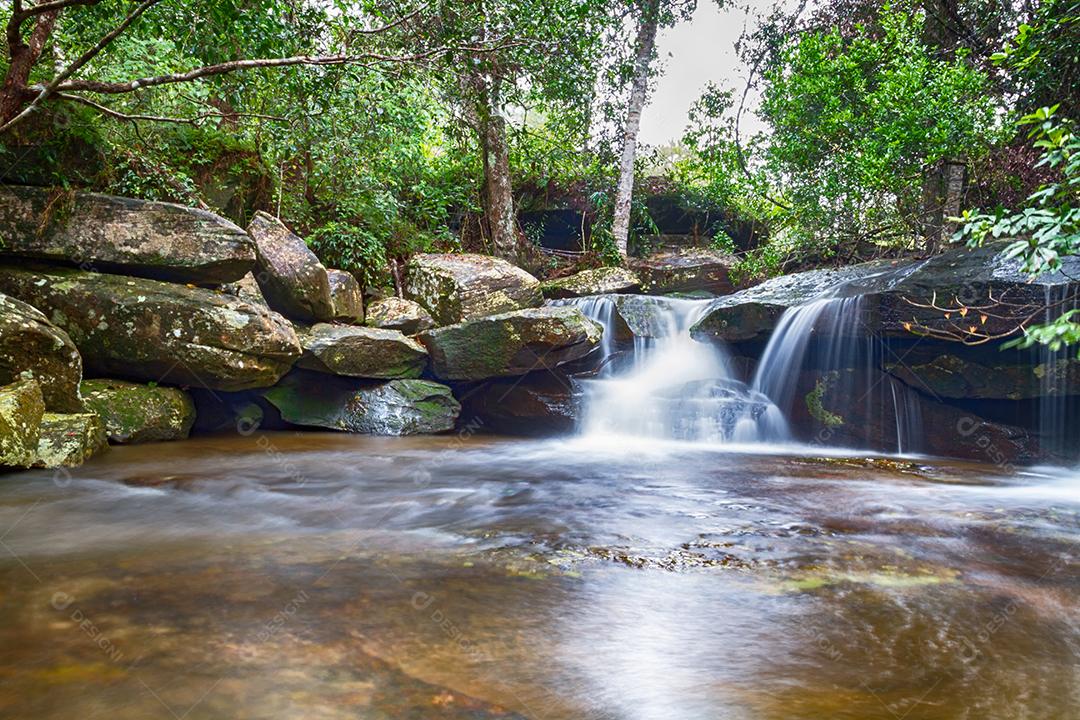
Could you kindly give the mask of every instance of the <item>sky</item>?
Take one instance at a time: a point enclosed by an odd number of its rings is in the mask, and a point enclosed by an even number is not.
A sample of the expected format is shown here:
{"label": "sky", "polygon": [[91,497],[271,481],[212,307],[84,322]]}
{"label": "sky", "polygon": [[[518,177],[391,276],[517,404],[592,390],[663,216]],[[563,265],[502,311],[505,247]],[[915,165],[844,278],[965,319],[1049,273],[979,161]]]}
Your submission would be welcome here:
{"label": "sky", "polygon": [[[658,54],[664,65],[664,72],[643,113],[639,140],[648,145],[661,145],[681,138],[688,122],[688,111],[710,81],[725,87],[736,87],[740,93],[746,80],[746,71],[737,58],[734,47],[747,21],[746,11],[731,7],[720,10],[710,0],[701,0],[692,20],[662,31],[658,39]],[[761,127],[753,115],[743,112],[742,129],[751,134]]]}

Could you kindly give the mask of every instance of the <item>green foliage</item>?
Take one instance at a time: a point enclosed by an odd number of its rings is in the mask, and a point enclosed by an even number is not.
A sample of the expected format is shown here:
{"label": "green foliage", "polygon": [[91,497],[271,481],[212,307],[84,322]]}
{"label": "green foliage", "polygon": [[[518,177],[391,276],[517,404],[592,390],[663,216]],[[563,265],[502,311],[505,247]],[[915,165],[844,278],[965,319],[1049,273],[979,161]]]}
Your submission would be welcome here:
{"label": "green foliage", "polygon": [[330,222],[315,230],[306,239],[309,245],[323,261],[334,267],[346,270],[356,274],[363,287],[375,287],[386,283],[387,256],[385,248],[381,240],[369,231],[351,224],[339,222]]}

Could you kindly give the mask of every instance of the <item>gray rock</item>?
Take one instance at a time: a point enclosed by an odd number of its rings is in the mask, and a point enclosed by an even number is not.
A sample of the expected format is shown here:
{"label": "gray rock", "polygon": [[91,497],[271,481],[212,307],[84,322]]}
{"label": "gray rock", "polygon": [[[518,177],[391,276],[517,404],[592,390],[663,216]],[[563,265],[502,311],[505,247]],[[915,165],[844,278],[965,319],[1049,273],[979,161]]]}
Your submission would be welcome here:
{"label": "gray rock", "polygon": [[577,423],[580,407],[579,398],[569,377],[556,370],[531,373],[522,377],[504,378],[487,381],[463,394],[464,408],[485,432],[529,436],[544,436],[571,432]]}
{"label": "gray rock", "polygon": [[352,274],[342,270],[328,269],[327,271],[334,314],[334,320],[354,324],[363,324],[365,319],[362,293],[359,283]]}
{"label": "gray rock", "polygon": [[42,418],[35,467],[52,468],[77,466],[107,449],[108,443],[104,425],[100,417],[93,412],[67,414],[45,413]]}
{"label": "gray rock", "polygon": [[380,328],[397,330],[407,335],[412,335],[434,327],[436,322],[427,311],[417,303],[412,301],[391,296],[370,303],[367,308],[366,323],[371,326]]}
{"label": "gray rock", "polygon": [[452,324],[472,319],[541,305],[543,301],[539,281],[527,272],[501,259],[477,254],[419,254],[411,258],[406,269],[405,296],[423,306],[440,325]]}
{"label": "gray rock", "polygon": [[541,288],[545,298],[557,299],[614,293],[633,293],[640,289],[641,281],[635,273],[627,269],[618,267],[604,267],[583,271],[566,277],[543,282]]}
{"label": "gray rock", "polygon": [[336,375],[380,379],[415,378],[421,375],[427,363],[427,352],[423,345],[395,330],[341,325],[317,324],[312,327],[300,331],[299,336],[304,353],[298,363],[300,367]]}
{"label": "gray rock", "polygon": [[41,421],[45,411],[43,396],[38,383],[33,379],[24,377],[0,388],[0,467],[30,467],[37,458]]}
{"label": "gray rock", "polygon": [[63,412],[79,412],[84,408],[79,393],[79,383],[82,378],[82,360],[73,342],[66,332],[50,323],[38,309],[7,295],[0,294],[0,385],[12,382],[27,372],[38,381],[48,410]]}
{"label": "gray rock", "polygon": [[248,273],[238,281],[222,286],[221,290],[236,297],[245,302],[268,308],[269,307],[255,278],[252,273]]}
{"label": "gray rock", "polygon": [[729,293],[734,289],[729,274],[736,261],[733,256],[717,251],[701,248],[674,251],[670,250],[658,252],[647,257],[630,261],[630,268],[640,280],[642,291],[649,294],[663,294],[685,292],[703,292],[714,295]]}
{"label": "gray rock", "polygon": [[335,317],[327,271],[303,240],[291,232],[280,220],[261,211],[256,213],[248,228],[248,233],[255,243],[257,259],[255,277],[264,297],[271,308],[291,318],[306,322],[332,321]]}
{"label": "gray rock", "polygon": [[54,191],[40,188],[8,186],[0,189],[0,250],[4,254],[71,263],[89,269],[139,275],[181,283],[218,284],[236,281],[255,266],[254,245],[240,227],[210,212],[169,203],[153,202],[88,193]]}

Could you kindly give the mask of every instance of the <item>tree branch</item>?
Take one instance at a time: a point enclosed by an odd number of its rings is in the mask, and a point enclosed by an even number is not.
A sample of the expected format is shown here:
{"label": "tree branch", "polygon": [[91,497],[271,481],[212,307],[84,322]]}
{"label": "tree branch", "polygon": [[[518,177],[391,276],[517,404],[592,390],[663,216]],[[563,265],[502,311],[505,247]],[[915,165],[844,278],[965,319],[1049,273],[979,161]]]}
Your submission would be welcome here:
{"label": "tree branch", "polygon": [[288,122],[289,118],[265,114],[236,112],[232,113],[213,112],[202,113],[190,118],[184,118],[136,114],[128,114],[120,112],[82,96],[57,91],[52,97],[82,104],[92,108],[102,114],[119,120],[131,122],[142,121],[197,125],[206,120],[214,118],[241,117],[284,122]]}
{"label": "tree branch", "polygon": [[79,5],[87,6],[99,4],[102,0],[52,0],[16,10],[16,16],[20,25],[27,18],[49,12],[61,10],[67,7]]}

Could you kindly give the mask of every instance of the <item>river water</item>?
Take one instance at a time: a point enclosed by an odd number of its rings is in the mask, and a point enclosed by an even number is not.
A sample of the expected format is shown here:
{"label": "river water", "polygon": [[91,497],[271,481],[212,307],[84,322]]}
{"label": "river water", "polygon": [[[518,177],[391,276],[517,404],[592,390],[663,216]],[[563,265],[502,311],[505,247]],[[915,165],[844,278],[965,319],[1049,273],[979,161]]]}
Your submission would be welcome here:
{"label": "river water", "polygon": [[820,454],[812,448],[718,445],[608,437],[529,441],[460,436],[388,439],[330,433],[259,433],[115,449],[67,475],[40,471],[5,476],[0,484],[0,718],[83,719],[327,718],[734,719],[1080,718],[1080,476],[1063,470],[1004,471],[990,465]]}

